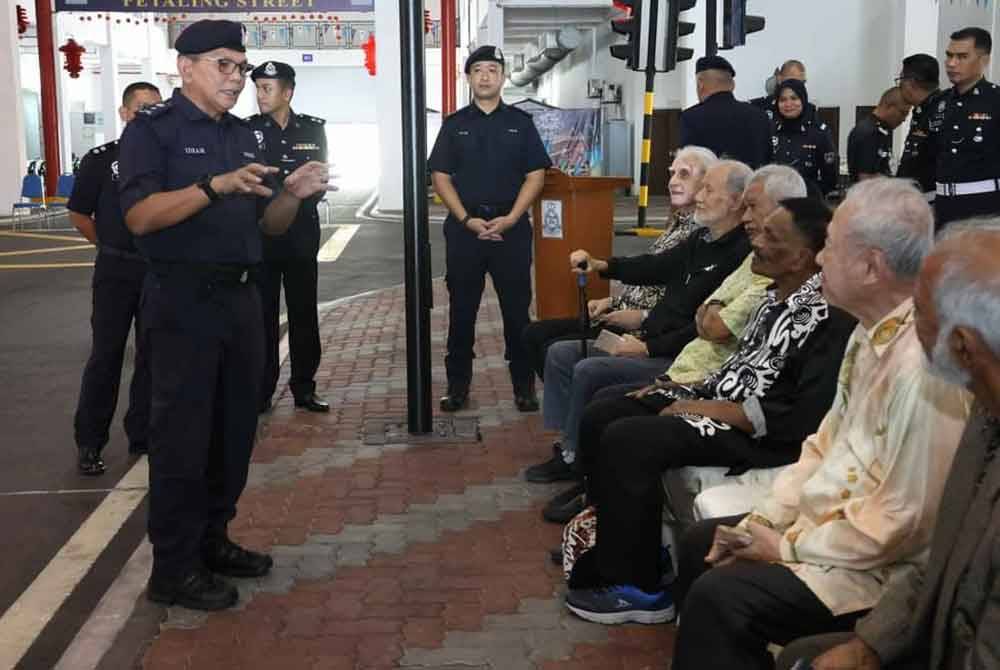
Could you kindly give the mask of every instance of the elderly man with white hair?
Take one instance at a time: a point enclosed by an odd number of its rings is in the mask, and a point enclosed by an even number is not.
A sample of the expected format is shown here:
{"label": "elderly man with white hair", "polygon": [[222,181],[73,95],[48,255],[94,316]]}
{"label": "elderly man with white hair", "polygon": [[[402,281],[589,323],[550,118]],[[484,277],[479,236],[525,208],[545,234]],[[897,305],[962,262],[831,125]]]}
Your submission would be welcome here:
{"label": "elderly man with white hair", "polygon": [[891,583],[909,578],[925,561],[943,485],[968,416],[970,399],[965,391],[938,378],[926,368],[914,320],[913,293],[918,272],[932,245],[933,217],[929,207],[912,183],[880,177],[854,186],[832,220],[821,258],[824,293],[830,302],[853,314],[860,323],[848,342],[832,407],[815,433],[803,442],[800,459],[777,478],[770,493],[747,516],[707,520],[692,527],[683,537],[674,595],[682,612],[672,669],[774,667],[767,643],[785,644],[799,637],[852,629],[856,621],[878,602]]}
{"label": "elderly man with white hair", "polygon": [[1000,612],[1000,494],[1000,459],[995,458],[1000,442],[1000,277],[995,260],[1000,254],[1000,219],[978,220],[972,225],[953,224],[924,265],[915,293],[916,329],[934,373],[972,391],[977,401],[944,489],[926,570],[912,572],[892,585],[868,616],[856,623],[855,632],[806,638],[787,646],[777,663],[783,669],[802,659],[813,659],[819,651],[830,650],[811,661],[814,670],[923,670],[943,668],[994,668],[1000,658],[1000,637],[996,636]]}

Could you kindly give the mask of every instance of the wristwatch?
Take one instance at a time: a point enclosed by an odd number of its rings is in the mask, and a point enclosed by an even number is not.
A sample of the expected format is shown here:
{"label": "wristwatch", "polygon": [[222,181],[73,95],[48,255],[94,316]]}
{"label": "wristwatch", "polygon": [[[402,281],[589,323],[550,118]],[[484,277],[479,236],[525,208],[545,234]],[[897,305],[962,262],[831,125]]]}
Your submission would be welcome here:
{"label": "wristwatch", "polygon": [[211,181],[214,175],[206,175],[200,178],[199,178],[196,184],[206,195],[212,203],[217,202],[221,196],[211,187]]}
{"label": "wristwatch", "polygon": [[471,215],[467,213],[465,217],[458,222],[464,227],[467,223],[472,217]]}

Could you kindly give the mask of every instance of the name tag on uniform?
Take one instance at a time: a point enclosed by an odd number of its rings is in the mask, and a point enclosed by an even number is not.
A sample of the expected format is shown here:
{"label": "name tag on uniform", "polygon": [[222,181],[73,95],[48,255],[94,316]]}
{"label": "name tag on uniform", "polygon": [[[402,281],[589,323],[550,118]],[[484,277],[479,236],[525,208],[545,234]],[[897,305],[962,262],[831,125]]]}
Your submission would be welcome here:
{"label": "name tag on uniform", "polygon": [[190,155],[202,154],[200,155],[206,154],[206,151],[204,147],[184,147],[184,153]]}
{"label": "name tag on uniform", "polygon": [[242,152],[245,158],[253,159],[256,157],[255,154],[248,152]]}
{"label": "name tag on uniform", "polygon": [[515,128],[509,128],[508,127],[507,132],[511,133],[515,133],[515,134],[519,133],[519,130]]}
{"label": "name tag on uniform", "polygon": [[292,148],[293,151],[312,151],[319,150],[319,145],[312,143],[299,143],[293,145]]}
{"label": "name tag on uniform", "polygon": [[975,121],[983,120],[985,121],[992,120],[992,115],[988,113],[983,112],[981,113],[970,113],[968,117],[971,120],[977,120]]}
{"label": "name tag on uniform", "polygon": [[467,130],[458,130],[457,133],[459,135],[465,136],[469,135],[469,131]]}
{"label": "name tag on uniform", "polygon": [[804,144],[802,149],[815,150],[817,147],[817,145],[811,144]]}

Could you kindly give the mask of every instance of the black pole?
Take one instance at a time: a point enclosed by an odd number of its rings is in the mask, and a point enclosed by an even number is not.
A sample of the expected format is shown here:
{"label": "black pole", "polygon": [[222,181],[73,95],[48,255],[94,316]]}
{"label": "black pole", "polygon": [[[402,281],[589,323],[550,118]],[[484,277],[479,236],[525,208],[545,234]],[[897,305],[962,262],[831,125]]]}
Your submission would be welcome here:
{"label": "black pole", "polygon": [[637,213],[637,229],[646,228],[648,201],[648,181],[650,169],[651,151],[651,136],[653,116],[654,94],[654,89],[656,70],[656,55],[659,49],[664,47],[658,44],[657,40],[664,36],[657,35],[657,26],[659,2],[651,2],[648,7],[649,15],[649,33],[647,37],[647,53],[645,67],[645,82],[642,149],[640,168],[639,195]]}
{"label": "black pole", "polygon": [[403,146],[403,186],[405,271],[408,431],[416,435],[432,432],[430,314],[432,299],[427,192],[426,188],[427,158],[424,46],[424,0],[409,0],[399,3],[401,51],[401,83]]}
{"label": "black pole", "polygon": [[712,56],[717,55],[718,48],[717,37],[717,31],[718,9],[717,0],[706,0],[706,45],[705,56]]}

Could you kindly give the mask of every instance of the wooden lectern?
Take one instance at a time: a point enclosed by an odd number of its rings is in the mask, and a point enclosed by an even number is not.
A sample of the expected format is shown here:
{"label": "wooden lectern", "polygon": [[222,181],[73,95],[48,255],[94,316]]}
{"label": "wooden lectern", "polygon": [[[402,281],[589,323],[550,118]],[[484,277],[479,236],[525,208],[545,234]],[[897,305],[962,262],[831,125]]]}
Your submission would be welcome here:
{"label": "wooden lectern", "polygon": [[[620,177],[573,177],[557,169],[546,170],[544,190],[533,206],[535,289],[537,319],[572,318],[579,315],[579,294],[576,274],[572,273],[569,266],[569,255],[573,250],[584,249],[597,258],[605,259],[611,256],[613,239],[615,191],[632,185],[632,179]],[[587,294],[590,300],[609,296],[609,282],[594,273],[588,276]]]}

